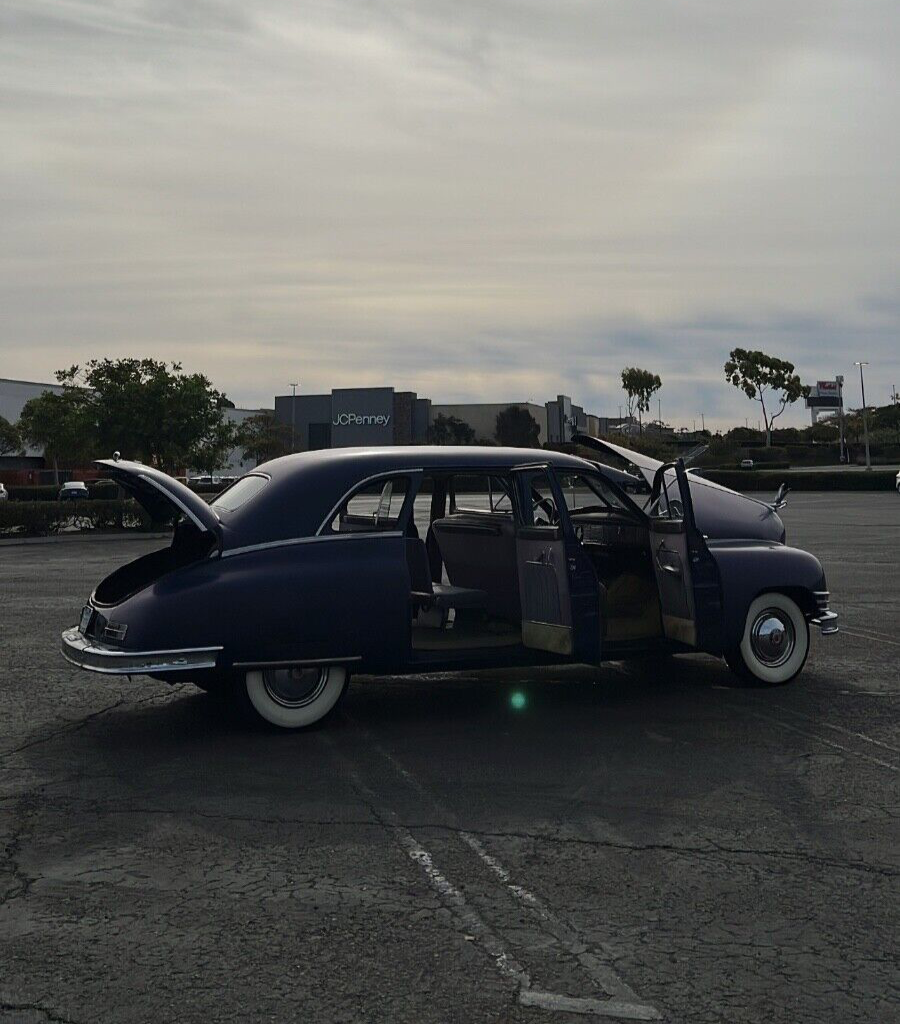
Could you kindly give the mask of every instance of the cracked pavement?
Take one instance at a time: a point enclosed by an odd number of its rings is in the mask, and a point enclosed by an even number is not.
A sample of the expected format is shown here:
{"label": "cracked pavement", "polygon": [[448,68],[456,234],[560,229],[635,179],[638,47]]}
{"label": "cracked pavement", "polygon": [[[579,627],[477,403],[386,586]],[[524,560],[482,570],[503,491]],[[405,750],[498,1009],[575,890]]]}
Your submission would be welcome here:
{"label": "cracked pavement", "polygon": [[[898,777],[900,773],[900,500],[896,495],[797,494],[784,513],[790,539],[821,557],[844,632],[832,639],[814,638],[810,661],[798,684],[769,691],[736,689],[724,665],[703,657],[678,658],[668,668],[633,664],[353,680],[342,714],[324,729],[290,737],[237,730],[193,686],[91,676],[63,663],[56,642],[99,577],[160,542],[81,541],[0,549],[0,1024],[252,1021],[561,1023],[584,1021],[585,1015],[520,1002],[517,975],[498,966],[498,955],[520,966],[534,990],[582,1000],[608,999],[617,981],[671,1022],[881,1022],[900,1018],[898,967]],[[509,705],[514,689],[528,697],[523,711]]]}

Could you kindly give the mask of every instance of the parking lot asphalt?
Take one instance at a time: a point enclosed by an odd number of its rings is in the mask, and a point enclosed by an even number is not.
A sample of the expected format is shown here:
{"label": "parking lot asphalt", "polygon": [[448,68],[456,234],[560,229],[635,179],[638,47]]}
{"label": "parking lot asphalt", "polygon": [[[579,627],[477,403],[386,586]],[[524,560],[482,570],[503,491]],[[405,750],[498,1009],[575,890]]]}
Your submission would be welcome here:
{"label": "parking lot asphalt", "polygon": [[631,664],[354,680],[340,716],[311,734],[273,735],[238,730],[193,686],[100,678],[68,666],[57,653],[59,632],[73,623],[93,583],[120,563],[160,543],[35,545],[0,550],[0,1022],[274,1021],[567,1023],[592,1019],[658,1019],[675,1022],[886,1022],[900,1019],[897,954],[900,738],[900,499],[896,494],[794,494],[784,514],[789,540],[821,557],[843,629],[836,638],[815,638],[808,666],[796,684],[768,690],[738,688],[722,662],[685,656],[666,666]]}

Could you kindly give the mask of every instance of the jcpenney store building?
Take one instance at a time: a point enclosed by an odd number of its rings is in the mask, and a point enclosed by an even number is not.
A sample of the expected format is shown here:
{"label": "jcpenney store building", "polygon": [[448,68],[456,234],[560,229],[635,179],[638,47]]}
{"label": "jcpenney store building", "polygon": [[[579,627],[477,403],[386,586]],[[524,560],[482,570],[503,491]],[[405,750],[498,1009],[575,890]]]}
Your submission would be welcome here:
{"label": "jcpenney store building", "polygon": [[330,394],[286,396],[275,396],[275,417],[293,432],[295,450],[314,450],[328,448],[425,443],[431,418],[431,400],[421,399],[413,392],[399,392],[390,387],[334,389]]}
{"label": "jcpenney store building", "polygon": [[276,396],[274,416],[294,434],[294,449],[298,451],[342,447],[357,447],[427,443],[429,425],[437,415],[457,417],[470,425],[480,443],[493,443],[497,414],[512,405],[527,409],[538,424],[540,443],[570,440],[576,431],[595,434],[606,425],[604,420],[588,414],[563,394],[543,405],[527,402],[435,404],[413,392],[396,391],[390,387],[336,389],[327,394]]}

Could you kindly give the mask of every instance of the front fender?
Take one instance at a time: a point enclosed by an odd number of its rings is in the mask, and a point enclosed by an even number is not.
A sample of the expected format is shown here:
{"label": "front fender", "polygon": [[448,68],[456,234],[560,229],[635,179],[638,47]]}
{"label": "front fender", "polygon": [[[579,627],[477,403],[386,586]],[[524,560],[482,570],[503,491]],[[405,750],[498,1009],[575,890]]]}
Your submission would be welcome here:
{"label": "front fender", "polygon": [[776,591],[788,594],[794,598],[807,616],[811,617],[817,610],[814,593],[827,590],[824,571],[818,559],[808,552],[780,544],[748,541],[710,542],[707,546],[719,569],[723,596],[724,638],[727,650],[738,645],[742,638],[748,608],[756,597],[767,591]]}

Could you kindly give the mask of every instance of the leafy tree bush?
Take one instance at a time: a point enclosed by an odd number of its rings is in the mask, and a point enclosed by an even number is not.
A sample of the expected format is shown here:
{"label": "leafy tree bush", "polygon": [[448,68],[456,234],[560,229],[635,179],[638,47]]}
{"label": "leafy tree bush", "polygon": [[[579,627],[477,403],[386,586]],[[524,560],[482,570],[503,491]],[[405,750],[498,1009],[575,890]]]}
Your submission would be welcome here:
{"label": "leafy tree bush", "polygon": [[201,373],[185,374],[180,363],[167,363],[151,359],[126,358],[115,360],[106,358],[57,372],[57,378],[69,392],[77,392],[90,411],[93,428],[94,447],[109,457],[117,449],[126,458],[150,464],[172,473],[194,463],[196,457],[207,459],[205,452],[221,443],[225,432],[221,429],[228,400]]}
{"label": "leafy tree bush", "polygon": [[428,430],[428,443],[438,445],[470,445],[474,443],[476,437],[474,429],[468,424],[457,417],[451,415],[437,414]]}
{"label": "leafy tree bush", "polygon": [[0,456],[4,456],[21,450],[22,446],[21,439],[17,427],[9,422],[5,417],[0,416]]}
{"label": "leafy tree bush", "polygon": [[643,433],[642,424],[642,414],[649,410],[651,397],[661,386],[661,379],[658,375],[637,367],[625,367],[621,374],[622,385],[627,397],[627,405],[629,418],[633,420],[636,413],[639,422],[640,432]]}
{"label": "leafy tree bush", "polygon": [[497,414],[495,428],[495,437],[500,445],[511,447],[536,448],[540,447],[540,426],[528,410],[521,406],[511,405]]}
{"label": "leafy tree bush", "polygon": [[290,436],[288,428],[277,420],[273,412],[266,411],[249,417],[240,424],[235,442],[242,451],[244,460],[252,460],[257,465],[288,453],[290,446]]}
{"label": "leafy tree bush", "polygon": [[[794,372],[794,364],[766,354],[761,351],[736,348],[730,352],[729,360],[724,364],[725,379],[730,383],[744,392],[747,397],[760,403],[765,426],[767,448],[772,444],[772,422],[782,414],[787,405],[794,403],[808,391]],[[774,414],[766,403],[767,399],[779,407]]]}
{"label": "leafy tree bush", "polygon": [[52,463],[54,480],[58,485],[60,465],[75,465],[85,463],[95,456],[97,445],[97,429],[95,411],[91,396],[81,388],[67,381],[61,394],[46,391],[26,402],[21,412],[17,427],[21,440],[43,450],[46,458]]}

